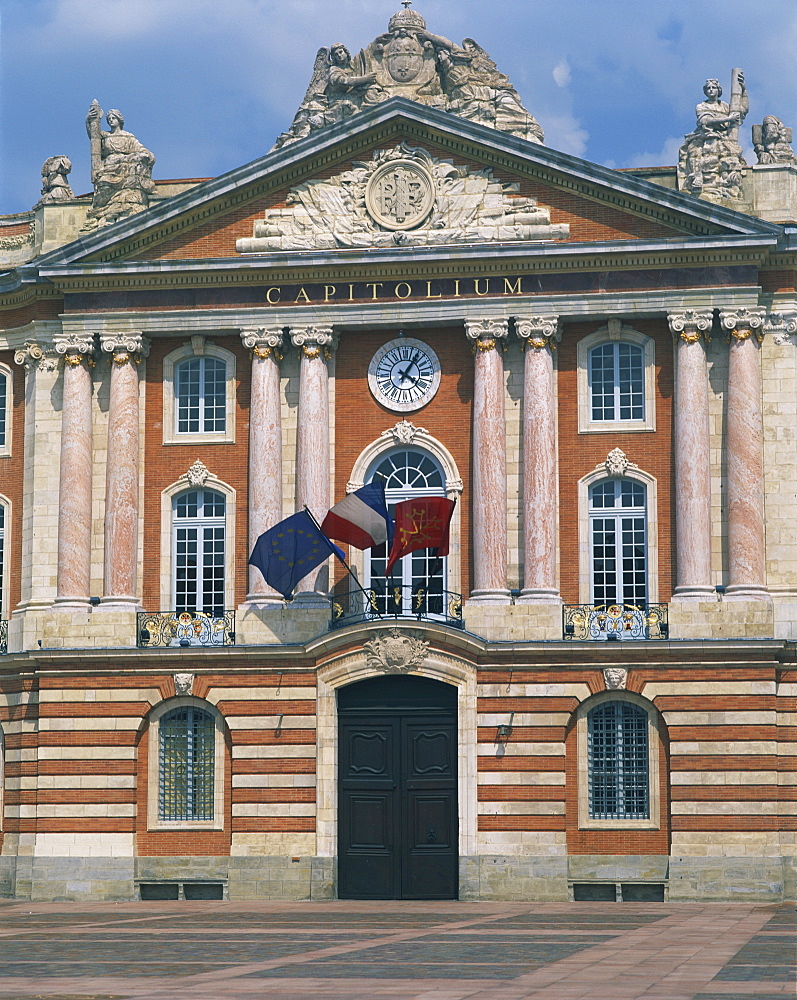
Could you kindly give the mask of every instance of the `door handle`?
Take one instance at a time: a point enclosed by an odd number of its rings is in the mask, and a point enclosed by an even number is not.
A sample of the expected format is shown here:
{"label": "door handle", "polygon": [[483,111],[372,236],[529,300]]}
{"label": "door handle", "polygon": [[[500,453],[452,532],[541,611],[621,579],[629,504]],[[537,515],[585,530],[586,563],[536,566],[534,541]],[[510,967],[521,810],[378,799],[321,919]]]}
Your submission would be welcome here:
{"label": "door handle", "polygon": [[435,830],[430,827],[427,832],[427,843],[435,843],[437,840],[437,835]]}

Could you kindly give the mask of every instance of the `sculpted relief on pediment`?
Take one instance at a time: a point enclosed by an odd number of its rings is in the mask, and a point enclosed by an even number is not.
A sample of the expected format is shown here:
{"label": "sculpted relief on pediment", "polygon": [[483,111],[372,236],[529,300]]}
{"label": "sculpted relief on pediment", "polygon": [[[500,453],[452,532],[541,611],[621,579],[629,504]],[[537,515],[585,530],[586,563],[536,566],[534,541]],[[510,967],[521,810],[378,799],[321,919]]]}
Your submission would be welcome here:
{"label": "sculpted relief on pediment", "polygon": [[239,240],[236,247],[240,253],[257,253],[269,251],[401,246],[421,246],[500,241],[559,240],[569,237],[568,224],[551,224],[550,211],[532,198],[519,196],[519,184],[497,180],[490,167],[474,170],[432,157],[426,150],[402,144],[394,148],[375,152],[371,161],[353,163],[352,168],[334,177],[310,180],[291,188],[284,207],[266,210],[265,218],[255,223],[253,237]]}

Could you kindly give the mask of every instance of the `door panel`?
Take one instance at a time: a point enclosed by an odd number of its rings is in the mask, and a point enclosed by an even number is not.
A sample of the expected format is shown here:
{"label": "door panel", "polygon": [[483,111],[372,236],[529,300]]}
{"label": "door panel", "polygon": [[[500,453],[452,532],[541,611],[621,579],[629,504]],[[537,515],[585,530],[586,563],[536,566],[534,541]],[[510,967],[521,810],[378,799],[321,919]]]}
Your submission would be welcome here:
{"label": "door panel", "polygon": [[348,710],[340,712],[339,809],[340,831],[339,858],[339,894],[341,898],[367,898],[450,899],[457,897],[458,871],[457,750],[456,720],[453,712],[404,708],[394,711]]}

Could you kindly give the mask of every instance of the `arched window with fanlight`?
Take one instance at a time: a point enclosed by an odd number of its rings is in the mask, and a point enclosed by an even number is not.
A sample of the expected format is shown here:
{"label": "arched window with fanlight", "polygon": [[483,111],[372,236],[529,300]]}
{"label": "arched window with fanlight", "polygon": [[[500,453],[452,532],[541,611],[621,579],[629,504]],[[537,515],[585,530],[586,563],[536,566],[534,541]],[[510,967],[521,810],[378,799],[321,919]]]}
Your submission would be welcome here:
{"label": "arched window with fanlight", "polygon": [[220,492],[209,489],[193,489],[181,493],[173,498],[173,551],[172,556],[174,605],[177,612],[202,612],[216,616],[224,615],[226,572],[226,499]]}
{"label": "arched window with fanlight", "polygon": [[612,478],[595,482],[589,489],[589,511],[591,603],[598,605],[627,604],[642,606],[648,604],[647,503],[647,490],[643,483],[630,479]]}
{"label": "arched window with fanlight", "polygon": [[[438,558],[429,550],[419,550],[404,557],[395,565],[390,579],[386,580],[385,573],[388,556],[387,544],[366,551],[364,574],[365,587],[375,591],[380,612],[394,614],[443,615],[446,601],[447,558]],[[366,481],[381,479],[384,484],[388,509],[392,515],[398,503],[416,498],[446,495],[444,471],[438,461],[426,451],[418,448],[407,447],[394,449],[376,459],[369,470]]]}

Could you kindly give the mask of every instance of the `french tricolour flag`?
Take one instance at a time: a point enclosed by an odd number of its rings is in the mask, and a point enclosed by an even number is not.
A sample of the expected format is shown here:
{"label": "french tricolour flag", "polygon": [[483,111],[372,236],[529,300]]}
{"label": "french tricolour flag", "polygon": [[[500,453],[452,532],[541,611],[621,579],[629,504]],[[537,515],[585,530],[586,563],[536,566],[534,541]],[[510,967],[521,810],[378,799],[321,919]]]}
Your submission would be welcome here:
{"label": "french tricolour flag", "polygon": [[330,509],[321,526],[323,533],[328,537],[364,549],[376,546],[386,541],[389,549],[392,544],[393,530],[393,520],[388,513],[383,482],[375,482],[366,485],[349,495]]}

